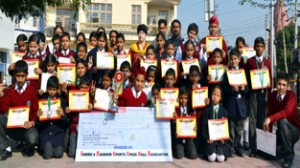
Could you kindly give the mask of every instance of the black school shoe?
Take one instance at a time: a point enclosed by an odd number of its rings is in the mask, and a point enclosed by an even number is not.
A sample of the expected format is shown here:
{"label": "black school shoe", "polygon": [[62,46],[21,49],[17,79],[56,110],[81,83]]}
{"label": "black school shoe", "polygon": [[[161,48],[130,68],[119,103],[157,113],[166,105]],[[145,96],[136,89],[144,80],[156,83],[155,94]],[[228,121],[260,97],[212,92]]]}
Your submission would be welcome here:
{"label": "black school shoe", "polygon": [[26,146],[28,147],[25,147],[22,151],[22,156],[25,157],[30,157],[34,156],[35,147],[34,146],[30,147]]}
{"label": "black school shoe", "polygon": [[0,161],[3,161],[10,157],[12,157],[12,152],[5,150],[4,150],[0,156]]}
{"label": "black school shoe", "polygon": [[293,161],[288,159],[289,160],[284,160],[281,166],[284,168],[291,168]]}

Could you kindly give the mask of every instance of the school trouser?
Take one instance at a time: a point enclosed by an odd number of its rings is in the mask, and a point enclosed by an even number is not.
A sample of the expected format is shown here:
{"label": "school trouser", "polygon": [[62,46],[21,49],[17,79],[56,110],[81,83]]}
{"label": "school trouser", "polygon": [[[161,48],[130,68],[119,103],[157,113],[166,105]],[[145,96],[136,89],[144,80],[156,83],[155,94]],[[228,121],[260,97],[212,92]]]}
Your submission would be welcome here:
{"label": "school trouser", "polygon": [[61,158],[63,155],[64,150],[62,146],[60,146],[54,147],[52,143],[50,142],[52,141],[48,141],[45,146],[43,152],[43,158],[45,159],[49,159],[54,157],[55,158]]}
{"label": "school trouser", "polygon": [[242,146],[241,141],[243,133],[244,119],[237,117],[230,117],[229,120],[229,128],[230,140],[230,144],[231,152],[234,152],[234,150],[241,150]]}
{"label": "school trouser", "polygon": [[257,148],[256,141],[256,128],[262,129],[263,127],[263,123],[266,117],[266,89],[264,89],[263,93],[262,91],[261,89],[257,90],[253,90],[251,93],[249,101],[249,146],[252,152],[256,152]]}
{"label": "school trouser", "polygon": [[75,157],[76,153],[77,143],[77,134],[71,133],[69,138],[69,142],[68,155],[70,157]]}
{"label": "school trouser", "polygon": [[35,127],[29,128],[31,129],[17,128],[12,128],[8,129],[6,128],[7,122],[7,116],[0,114],[0,149],[3,150],[10,146],[9,142],[9,138],[7,137],[8,135],[11,139],[19,141],[24,141],[26,146],[25,145],[25,150],[29,150],[34,148],[34,145],[36,145],[38,141],[38,132],[36,128]]}
{"label": "school trouser", "polygon": [[183,139],[177,138],[175,139],[176,151],[176,156],[177,158],[181,158],[185,156],[191,159],[193,159],[197,158],[197,154],[196,147],[194,141],[194,139],[192,138],[185,138]]}
{"label": "school trouser", "polygon": [[294,145],[299,139],[299,133],[297,128],[286,119],[285,118],[280,120],[279,119],[277,126],[278,126],[277,135],[278,136],[282,146],[283,146],[283,156],[285,160],[293,160],[295,154],[294,149]]}

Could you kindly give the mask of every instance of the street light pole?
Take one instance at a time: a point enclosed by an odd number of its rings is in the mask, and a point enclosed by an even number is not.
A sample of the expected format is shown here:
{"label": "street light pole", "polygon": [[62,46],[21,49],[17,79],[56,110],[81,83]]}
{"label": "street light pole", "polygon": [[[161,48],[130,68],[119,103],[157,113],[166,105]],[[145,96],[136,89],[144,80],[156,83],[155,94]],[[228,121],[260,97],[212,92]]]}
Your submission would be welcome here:
{"label": "street light pole", "polygon": [[297,49],[298,47],[298,26],[297,22],[298,14],[298,0],[295,0],[295,33],[294,48]]}

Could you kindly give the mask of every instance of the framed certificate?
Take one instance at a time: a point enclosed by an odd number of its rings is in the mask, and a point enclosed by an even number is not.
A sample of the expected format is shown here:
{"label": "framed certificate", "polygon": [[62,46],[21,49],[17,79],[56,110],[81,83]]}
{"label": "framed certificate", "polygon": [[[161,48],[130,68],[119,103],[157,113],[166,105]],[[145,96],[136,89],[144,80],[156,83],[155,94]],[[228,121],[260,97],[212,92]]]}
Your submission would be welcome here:
{"label": "framed certificate", "polygon": [[152,65],[156,67],[157,67],[157,59],[144,59],[146,60],[142,59],[141,58],[140,66],[145,68],[145,71],[147,71],[148,67]]}
{"label": "framed certificate", "polygon": [[97,87],[96,91],[95,96],[96,103],[94,104],[94,108],[98,110],[105,111],[109,111],[111,110],[112,102],[113,104],[112,99],[113,93],[102,89],[98,89]]}
{"label": "framed certificate", "polygon": [[214,49],[218,48],[223,49],[223,37],[221,36],[206,36],[206,43],[207,51],[208,53],[212,53]]}
{"label": "framed certificate", "polygon": [[195,129],[197,123],[196,121],[196,117],[194,116],[190,116],[192,117],[177,117],[176,120],[176,134],[177,138],[196,138],[197,136],[197,131]]}
{"label": "framed certificate", "polygon": [[245,73],[244,69],[240,69],[238,70],[228,70],[226,71],[228,79],[230,86],[236,86],[243,85],[247,85],[247,82]]}
{"label": "framed certificate", "polygon": [[23,56],[27,53],[23,52],[19,52],[16,51],[12,52],[12,63],[14,63],[20,60],[22,60]]}
{"label": "framed certificate", "polygon": [[209,139],[214,141],[217,140],[228,140],[229,138],[228,120],[227,118],[221,118],[223,119],[209,120],[208,120],[209,138]]}
{"label": "framed certificate", "polygon": [[108,69],[113,70],[114,68],[114,55],[112,53],[108,52],[97,52],[97,58],[96,67],[99,69]]}
{"label": "framed certificate", "polygon": [[70,90],[69,93],[69,107],[71,112],[85,112],[89,111],[88,107],[89,103],[89,90]]}
{"label": "framed certificate", "polygon": [[143,90],[143,91],[146,95],[148,100],[150,100],[152,96],[152,87],[155,83],[154,82],[152,83],[145,82],[145,84],[142,90]]}
{"label": "framed certificate", "polygon": [[117,57],[117,70],[120,70],[121,64],[126,61],[128,61],[131,66],[131,58],[130,54],[122,54],[124,55],[119,55],[115,56]]}
{"label": "framed certificate", "polygon": [[52,120],[56,120],[62,118],[57,113],[58,108],[61,107],[61,101],[58,97],[57,99],[53,99],[49,100],[45,99],[43,100],[39,100],[38,105],[39,103],[39,109],[41,109],[43,113],[39,118],[40,121]]}
{"label": "framed certificate", "polygon": [[179,89],[177,88],[161,88],[160,95],[162,100],[163,99],[168,100],[172,100],[176,102],[176,107],[179,107],[178,99],[179,93]]}
{"label": "framed certificate", "polygon": [[34,72],[35,67],[36,68],[39,68],[39,60],[37,59],[25,59],[27,60],[23,60],[28,64],[28,74],[27,79],[30,80],[37,80],[39,79],[39,75]]}
{"label": "framed certificate", "polygon": [[95,46],[90,44],[87,44],[87,52],[89,53]]}
{"label": "framed certificate", "polygon": [[53,74],[43,73],[41,75],[41,84],[40,89],[44,91],[44,93],[47,89],[47,88],[46,85],[47,87],[47,82],[48,80],[52,75]]}
{"label": "framed certificate", "polygon": [[174,115],[173,115],[175,111],[175,106],[176,102],[171,100],[170,100],[161,99],[156,101],[156,119],[163,120],[167,120],[174,119]]}
{"label": "framed certificate", "polygon": [[211,81],[208,83],[213,84],[218,84],[222,82],[225,71],[226,66],[222,65],[208,65],[208,73],[211,77]]}
{"label": "framed certificate", "polygon": [[255,51],[253,46],[249,46],[247,47],[243,47],[242,50],[243,54],[242,55],[244,60],[244,64],[245,63],[248,61],[246,60],[256,55],[256,51]]}
{"label": "framed certificate", "polygon": [[24,106],[20,107],[15,107],[9,108],[7,124],[6,128],[24,128],[24,123],[27,121],[29,121],[29,112],[30,108],[27,106]]}
{"label": "framed certificate", "polygon": [[206,106],[205,102],[205,98],[208,98],[208,87],[204,87],[200,88],[197,88],[192,90],[192,105],[193,109],[196,108],[201,108]]}
{"label": "framed certificate", "polygon": [[195,59],[187,60],[182,60],[182,65],[184,72],[184,74],[189,74],[190,67],[193,65],[194,65],[198,66],[201,71],[201,69],[200,68],[198,59],[194,58]]}
{"label": "framed certificate", "polygon": [[75,85],[76,83],[76,68],[75,64],[70,64],[68,65],[58,65],[57,68],[57,76],[59,80],[59,84],[61,84],[65,83],[69,85]]}
{"label": "framed certificate", "polygon": [[269,71],[266,67],[265,69],[262,69],[250,70],[250,74],[252,89],[255,90],[259,89],[270,88],[271,86],[270,80]]}
{"label": "framed certificate", "polygon": [[71,59],[67,57],[58,57],[58,60],[59,64],[71,64]]}
{"label": "framed certificate", "polygon": [[175,70],[176,80],[178,77],[178,64],[177,60],[173,59],[173,60],[162,59],[161,62],[161,70],[162,78],[164,78],[166,74],[167,70],[171,68]]}

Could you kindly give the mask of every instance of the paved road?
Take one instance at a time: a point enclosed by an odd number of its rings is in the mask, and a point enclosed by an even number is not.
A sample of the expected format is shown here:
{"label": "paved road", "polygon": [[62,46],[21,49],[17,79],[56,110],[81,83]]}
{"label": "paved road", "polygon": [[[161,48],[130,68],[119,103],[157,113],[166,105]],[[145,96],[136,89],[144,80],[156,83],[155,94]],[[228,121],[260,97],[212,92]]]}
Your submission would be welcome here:
{"label": "paved road", "polygon": [[[90,163],[82,162],[75,162],[74,159],[69,158],[65,155],[62,159],[57,159],[45,160],[36,153],[34,157],[29,158],[25,158],[19,153],[13,153],[13,157],[7,160],[0,163],[0,168],[100,168],[98,167],[105,168],[140,168],[140,167],[147,168],[174,168],[184,168],[186,167],[191,168],[195,167],[200,168],[200,167],[219,168],[219,167],[226,168],[267,168],[280,167],[281,160],[276,160],[270,161],[260,158],[262,157],[255,158],[251,158],[247,156],[243,158],[237,157],[233,158],[229,158],[227,162],[221,163],[210,163],[205,160],[201,159],[194,160],[184,159],[179,160],[175,159],[171,162],[164,163],[150,162],[144,163],[131,162],[127,163],[107,162],[88,162]],[[293,167],[296,168],[300,168],[300,142],[299,140],[295,147],[295,155]]]}

